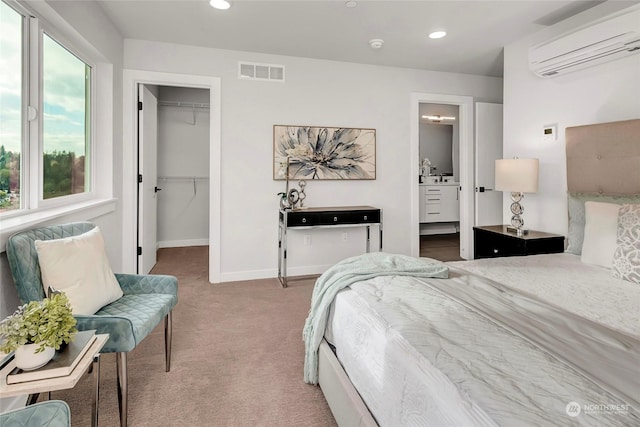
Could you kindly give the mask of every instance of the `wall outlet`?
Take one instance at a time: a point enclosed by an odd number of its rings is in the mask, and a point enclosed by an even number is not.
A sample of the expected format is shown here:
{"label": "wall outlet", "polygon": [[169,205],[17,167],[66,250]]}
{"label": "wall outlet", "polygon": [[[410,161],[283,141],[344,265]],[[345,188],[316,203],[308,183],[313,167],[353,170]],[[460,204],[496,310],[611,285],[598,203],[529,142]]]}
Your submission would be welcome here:
{"label": "wall outlet", "polygon": [[311,244],[311,235],[307,235],[309,234],[305,235],[304,236],[304,245],[306,246],[310,246]]}
{"label": "wall outlet", "polygon": [[348,241],[348,234],[347,232],[343,232],[342,235],[342,240],[344,241]]}

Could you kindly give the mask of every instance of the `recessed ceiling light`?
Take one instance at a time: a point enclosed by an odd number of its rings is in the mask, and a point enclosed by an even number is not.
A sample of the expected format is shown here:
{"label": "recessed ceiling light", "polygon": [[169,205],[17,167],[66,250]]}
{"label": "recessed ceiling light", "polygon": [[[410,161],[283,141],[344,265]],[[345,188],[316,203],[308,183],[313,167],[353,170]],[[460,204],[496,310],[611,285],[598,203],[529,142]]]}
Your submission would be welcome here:
{"label": "recessed ceiling light", "polygon": [[437,39],[445,37],[447,33],[444,31],[435,31],[429,34],[429,38],[433,39]]}
{"label": "recessed ceiling light", "polygon": [[229,9],[231,5],[227,0],[210,0],[209,4],[213,7],[217,9],[224,10]]}
{"label": "recessed ceiling light", "polygon": [[357,1],[346,1],[345,4],[346,7],[349,8],[353,8],[357,6]]}

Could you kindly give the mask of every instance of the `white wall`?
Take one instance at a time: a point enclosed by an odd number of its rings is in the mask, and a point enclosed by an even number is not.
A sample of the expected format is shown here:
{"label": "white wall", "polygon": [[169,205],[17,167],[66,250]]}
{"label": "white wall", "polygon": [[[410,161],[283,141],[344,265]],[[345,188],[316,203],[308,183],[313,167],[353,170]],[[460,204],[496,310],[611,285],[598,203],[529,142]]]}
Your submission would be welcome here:
{"label": "white wall", "polygon": [[[476,76],[405,69],[240,52],[125,39],[125,68],[162,72],[215,76],[222,78],[222,230],[221,243],[223,280],[275,276],[277,261],[277,193],[284,190],[284,182],[272,180],[272,126],[279,124],[375,128],[377,132],[377,179],[372,181],[318,181],[308,183],[306,205],[313,206],[372,205],[384,209],[384,251],[410,253],[410,203],[409,186],[417,167],[410,162],[410,93],[415,92],[438,93],[473,96],[479,101],[502,102],[501,79]],[[365,247],[362,231],[348,230],[348,240],[344,243],[341,232],[313,232],[312,246],[304,247],[302,233],[292,233],[289,248],[290,274],[317,272],[345,256],[361,253]],[[280,83],[239,80],[237,76],[238,60],[286,65],[286,83]]]}
{"label": "white wall", "polygon": [[[640,54],[550,79],[543,79],[534,75],[528,68],[527,56],[529,46],[611,12],[616,2],[608,2],[539,33],[506,46],[504,57],[504,157],[537,157],[540,161],[539,193],[526,195],[523,202],[525,210],[524,217],[527,228],[567,235],[566,171],[565,141],[564,134],[565,127],[613,121],[626,120],[640,117]],[[558,140],[553,142],[542,142],[543,125],[557,124]],[[509,195],[504,195],[504,222],[509,224],[511,215],[508,211]]]}
{"label": "white wall", "polygon": [[[209,237],[209,134],[210,122],[208,109],[167,106],[158,106],[158,186],[163,189],[158,194],[158,242],[160,247],[207,245]],[[159,101],[176,101],[203,104],[209,104],[209,90],[192,88],[168,87],[162,86],[159,92]]]}

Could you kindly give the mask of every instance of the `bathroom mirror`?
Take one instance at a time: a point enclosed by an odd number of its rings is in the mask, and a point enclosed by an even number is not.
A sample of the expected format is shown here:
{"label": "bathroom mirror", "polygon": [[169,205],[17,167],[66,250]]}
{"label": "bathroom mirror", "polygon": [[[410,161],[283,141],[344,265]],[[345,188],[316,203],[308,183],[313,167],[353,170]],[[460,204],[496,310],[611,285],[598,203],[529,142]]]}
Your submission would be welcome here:
{"label": "bathroom mirror", "polygon": [[419,150],[420,160],[428,158],[431,164],[431,175],[441,175],[457,177],[458,175],[459,144],[458,121],[458,105],[434,104],[420,104]]}

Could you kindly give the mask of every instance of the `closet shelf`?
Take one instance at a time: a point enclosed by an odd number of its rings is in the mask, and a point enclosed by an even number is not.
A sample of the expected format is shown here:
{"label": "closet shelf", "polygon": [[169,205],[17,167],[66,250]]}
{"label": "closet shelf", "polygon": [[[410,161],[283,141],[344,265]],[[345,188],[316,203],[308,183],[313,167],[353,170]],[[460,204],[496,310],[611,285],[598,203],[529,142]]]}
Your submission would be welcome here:
{"label": "closet shelf", "polygon": [[158,101],[158,105],[160,106],[179,107],[183,107],[195,109],[196,108],[207,109],[211,106],[207,103],[195,103],[191,102],[173,101]]}

